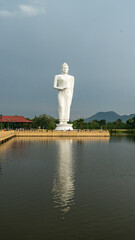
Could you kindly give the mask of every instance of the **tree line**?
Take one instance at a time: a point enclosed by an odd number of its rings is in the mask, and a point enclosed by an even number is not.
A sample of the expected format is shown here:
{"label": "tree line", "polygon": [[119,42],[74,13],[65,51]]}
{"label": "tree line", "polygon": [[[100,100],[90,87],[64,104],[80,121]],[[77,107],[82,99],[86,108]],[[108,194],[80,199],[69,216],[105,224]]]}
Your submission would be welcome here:
{"label": "tree line", "polygon": [[[85,122],[84,118],[82,118],[72,121],[68,122],[73,124],[73,128],[76,129],[82,129],[80,130],[87,129],[103,129],[107,130],[118,129],[135,129],[135,117],[133,117],[133,118],[126,121],[127,122],[122,122],[121,118],[113,122],[106,122],[106,120],[94,120],[90,122]],[[59,120],[52,117],[48,115],[44,114],[37,117],[36,115],[33,119],[31,119],[33,122],[31,126],[31,128],[36,129],[40,128],[43,129],[53,130],[56,128],[56,124],[59,123]]]}
{"label": "tree line", "polygon": [[123,123],[121,119],[119,119],[113,122],[107,122],[107,121],[103,119],[104,120],[94,120],[90,122],[85,122],[83,118],[81,118],[77,120],[73,121],[73,125],[75,129],[109,129],[107,130],[116,129],[135,129],[135,116],[134,118],[127,120],[126,123],[124,121]]}

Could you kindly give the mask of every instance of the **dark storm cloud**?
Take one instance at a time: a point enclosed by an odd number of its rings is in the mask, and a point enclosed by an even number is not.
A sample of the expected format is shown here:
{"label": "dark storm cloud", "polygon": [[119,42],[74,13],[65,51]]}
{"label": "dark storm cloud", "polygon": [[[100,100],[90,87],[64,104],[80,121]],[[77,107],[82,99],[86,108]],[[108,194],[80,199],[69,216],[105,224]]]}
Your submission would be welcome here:
{"label": "dark storm cloud", "polygon": [[134,26],[135,18],[134,11],[135,3],[131,0],[129,5],[128,1],[118,0],[119,1],[103,0],[87,0],[83,1],[79,0],[72,1],[61,0],[31,1],[17,1],[0,1],[0,65],[1,70],[0,83],[0,113],[5,114],[18,114],[32,116],[44,113],[57,116],[57,93],[53,89],[53,81],[54,75],[59,73],[61,68],[61,64],[66,61],[69,65],[70,73],[75,76],[75,88],[73,102],[71,110],[72,118],[82,116],[88,116],[99,111],[113,110],[121,114],[134,112],[134,103],[135,73],[134,69],[135,61],[135,48],[134,44],[135,38],[135,30]]}

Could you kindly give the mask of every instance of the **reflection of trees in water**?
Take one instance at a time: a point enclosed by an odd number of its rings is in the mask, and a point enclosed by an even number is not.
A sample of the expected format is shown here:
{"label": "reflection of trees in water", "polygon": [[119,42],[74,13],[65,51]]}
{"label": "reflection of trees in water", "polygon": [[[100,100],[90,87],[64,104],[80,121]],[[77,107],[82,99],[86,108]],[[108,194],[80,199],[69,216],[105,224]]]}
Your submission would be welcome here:
{"label": "reflection of trees in water", "polygon": [[127,138],[125,139],[129,141],[127,142],[135,142],[135,136],[128,135],[124,137]]}
{"label": "reflection of trees in water", "polygon": [[1,159],[0,157],[0,176],[2,171]]}
{"label": "reflection of trees in water", "polygon": [[128,142],[134,142],[135,144],[135,136],[133,135],[128,134],[130,135],[117,136],[119,135],[111,136],[110,138],[110,142],[116,142],[114,143],[118,142],[122,142],[126,140]]}
{"label": "reflection of trees in water", "polygon": [[53,191],[53,196],[55,204],[56,207],[60,207],[62,212],[66,213],[67,212],[69,211],[71,206],[74,202],[74,200],[73,200],[75,188],[74,183],[74,166],[72,152],[72,146],[73,142],[72,139],[63,139],[58,141],[58,156],[56,169],[56,173],[54,179],[52,193]]}

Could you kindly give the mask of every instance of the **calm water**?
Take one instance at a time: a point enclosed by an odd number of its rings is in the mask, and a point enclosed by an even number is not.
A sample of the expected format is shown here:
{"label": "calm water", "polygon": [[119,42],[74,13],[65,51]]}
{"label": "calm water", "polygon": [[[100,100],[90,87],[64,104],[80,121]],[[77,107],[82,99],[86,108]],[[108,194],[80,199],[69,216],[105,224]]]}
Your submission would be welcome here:
{"label": "calm water", "polygon": [[16,138],[0,146],[0,239],[3,240],[35,240],[62,239],[66,240],[69,239],[112,240],[135,239],[135,138],[131,137],[113,137],[109,138],[28,138]]}

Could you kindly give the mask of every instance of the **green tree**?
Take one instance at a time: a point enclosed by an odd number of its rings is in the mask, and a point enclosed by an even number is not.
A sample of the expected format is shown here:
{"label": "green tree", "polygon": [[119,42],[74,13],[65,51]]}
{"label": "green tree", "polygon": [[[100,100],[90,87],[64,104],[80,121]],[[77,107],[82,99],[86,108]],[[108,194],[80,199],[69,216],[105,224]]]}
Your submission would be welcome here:
{"label": "green tree", "polygon": [[106,125],[106,121],[107,120],[103,119],[99,121],[100,126],[102,126],[104,128]]}
{"label": "green tree", "polygon": [[55,122],[51,120],[48,124],[48,130],[53,130],[57,127],[56,126]]}
{"label": "green tree", "polygon": [[52,117],[48,115],[44,114],[42,115],[41,115],[38,117],[34,116],[36,117],[31,121],[33,121],[32,126],[32,128],[36,128],[40,127],[43,128],[48,129],[48,124],[52,121],[56,122],[54,121],[56,120]]}
{"label": "green tree", "polygon": [[129,125],[129,128],[134,129],[135,127],[135,117],[132,118],[127,120],[127,124]]}
{"label": "green tree", "polygon": [[79,129],[83,129],[84,122],[84,118],[79,118],[81,119],[76,120],[76,128]]}

